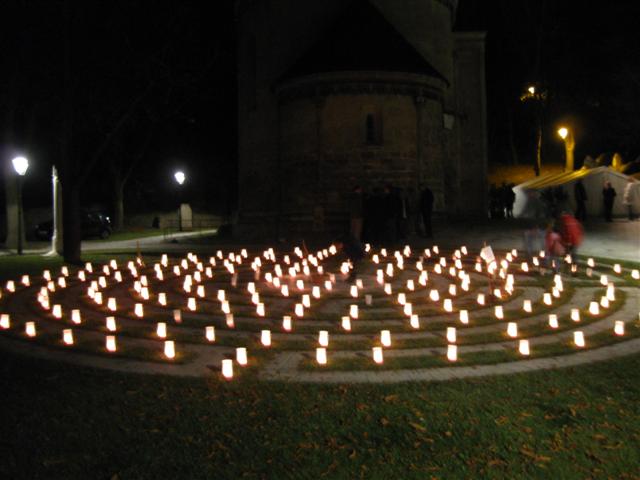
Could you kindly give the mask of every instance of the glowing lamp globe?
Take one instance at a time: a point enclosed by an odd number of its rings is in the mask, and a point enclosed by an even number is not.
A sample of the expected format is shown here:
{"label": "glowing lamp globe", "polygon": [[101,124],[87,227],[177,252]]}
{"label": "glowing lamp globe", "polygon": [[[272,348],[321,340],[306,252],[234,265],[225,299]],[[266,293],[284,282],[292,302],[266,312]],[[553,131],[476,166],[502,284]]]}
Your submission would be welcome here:
{"label": "glowing lamp globe", "polygon": [[13,167],[16,173],[20,176],[24,176],[29,168],[29,164],[28,160],[24,157],[19,156],[12,159],[12,161]]}

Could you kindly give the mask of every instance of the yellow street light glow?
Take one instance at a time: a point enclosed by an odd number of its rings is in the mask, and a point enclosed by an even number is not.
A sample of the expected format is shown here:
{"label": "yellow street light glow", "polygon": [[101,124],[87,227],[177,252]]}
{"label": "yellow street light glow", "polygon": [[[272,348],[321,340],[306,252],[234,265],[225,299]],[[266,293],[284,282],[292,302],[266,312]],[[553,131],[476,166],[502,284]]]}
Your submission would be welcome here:
{"label": "yellow street light glow", "polygon": [[564,139],[567,137],[569,132],[567,128],[566,127],[562,127],[558,129],[558,133],[561,138]]}
{"label": "yellow street light glow", "polygon": [[535,86],[529,86],[527,89],[528,92],[532,95],[536,94],[535,93]]}

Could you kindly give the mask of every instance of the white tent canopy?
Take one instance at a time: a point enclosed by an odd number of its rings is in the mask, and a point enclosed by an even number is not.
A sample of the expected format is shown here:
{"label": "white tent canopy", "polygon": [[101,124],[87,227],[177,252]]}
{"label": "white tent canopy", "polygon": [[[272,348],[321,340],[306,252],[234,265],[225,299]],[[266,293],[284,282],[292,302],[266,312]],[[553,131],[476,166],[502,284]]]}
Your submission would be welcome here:
{"label": "white tent canopy", "polygon": [[[538,177],[513,187],[516,197],[514,208],[514,216],[522,218],[543,218],[545,214],[545,206],[541,196],[544,191],[562,189],[566,197],[558,206],[559,211],[566,210],[575,213],[576,206],[574,188],[577,181],[581,180],[585,188],[587,196],[586,209],[588,216],[603,216],[603,203],[602,190],[605,182],[610,181],[617,194],[614,201],[613,216],[627,216],[627,207],[623,203],[623,193],[630,177],[609,167],[598,167],[593,169],[583,168],[577,171],[552,174]],[[640,182],[634,179],[633,209],[636,215],[640,213]]]}

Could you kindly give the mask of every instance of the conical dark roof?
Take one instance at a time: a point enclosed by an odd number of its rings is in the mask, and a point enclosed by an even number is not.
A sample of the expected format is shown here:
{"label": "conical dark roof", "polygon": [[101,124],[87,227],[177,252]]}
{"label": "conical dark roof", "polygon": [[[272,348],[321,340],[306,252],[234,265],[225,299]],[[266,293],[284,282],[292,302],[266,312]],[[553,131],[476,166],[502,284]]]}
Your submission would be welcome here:
{"label": "conical dark roof", "polygon": [[280,79],[280,81],[311,74],[344,71],[373,71],[414,73],[426,75],[447,81],[385,18],[372,4],[365,0],[355,2],[319,42],[304,54]]}

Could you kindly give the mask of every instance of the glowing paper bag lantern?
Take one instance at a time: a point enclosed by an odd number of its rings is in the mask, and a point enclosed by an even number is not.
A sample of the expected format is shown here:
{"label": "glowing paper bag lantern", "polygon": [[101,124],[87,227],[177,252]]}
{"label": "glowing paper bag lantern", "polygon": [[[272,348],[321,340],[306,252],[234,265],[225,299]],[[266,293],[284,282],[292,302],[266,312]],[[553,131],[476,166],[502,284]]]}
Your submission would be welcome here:
{"label": "glowing paper bag lantern", "polygon": [[320,288],[319,286],[313,286],[312,291],[312,296],[317,299],[319,299],[321,295]]}
{"label": "glowing paper bag lantern", "polygon": [[0,317],[0,328],[5,329],[11,328],[10,327],[10,315],[8,314],[1,314]]}
{"label": "glowing paper bag lantern", "polygon": [[507,332],[508,336],[514,338],[518,336],[518,332],[517,325],[515,322],[510,322],[508,323]]}
{"label": "glowing paper bag lantern", "polygon": [[327,347],[329,342],[329,335],[328,331],[322,330],[319,333],[318,341],[319,345],[323,347]]}
{"label": "glowing paper bag lantern", "polygon": [[606,275],[601,275],[600,280],[601,285],[606,286],[609,284],[608,279]]}
{"label": "glowing paper bag lantern", "polygon": [[111,316],[110,316],[106,318],[106,327],[108,331],[115,332],[117,328],[116,323],[115,317]]}
{"label": "glowing paper bag lantern", "polygon": [[477,303],[480,305],[484,305],[485,303],[485,295],[480,293],[480,294],[477,295]]}
{"label": "glowing paper bag lantern", "polygon": [[616,274],[620,274],[621,272],[621,268],[620,264],[615,264],[613,268],[613,269]]}
{"label": "glowing paper bag lantern", "polygon": [[417,314],[412,314],[410,318],[410,323],[411,327],[415,329],[419,329],[420,327],[419,318]]}
{"label": "glowing paper bag lantern", "polygon": [[523,339],[519,341],[519,350],[520,354],[526,356],[530,355],[530,351],[529,342],[528,340]]}
{"label": "glowing paper bag lantern", "polygon": [[108,300],[107,305],[108,310],[112,311],[116,311],[117,309],[116,300],[114,297],[110,297]]}
{"label": "glowing paper bag lantern", "polygon": [[227,326],[227,327],[232,329],[235,328],[234,315],[230,313],[227,313],[225,316],[225,322]]}
{"label": "glowing paper bag lantern", "polygon": [[263,346],[267,347],[271,346],[271,334],[270,330],[262,330],[261,333],[261,342]]}
{"label": "glowing paper bag lantern", "polygon": [[162,292],[161,291],[158,295],[158,303],[163,306],[167,306],[167,302],[166,293]]}
{"label": "glowing paper bag lantern", "polygon": [[549,314],[549,318],[548,323],[551,328],[556,329],[558,328],[558,318],[556,314]]}
{"label": "glowing paper bag lantern", "polygon": [[73,331],[70,329],[64,329],[63,332],[63,342],[67,345],[73,345],[74,341],[73,336]]}
{"label": "glowing paper bag lantern", "polygon": [[391,335],[389,330],[382,330],[380,333],[380,340],[381,344],[385,347],[390,347],[391,345]]}
{"label": "glowing paper bag lantern", "polygon": [[448,298],[447,298],[445,299],[444,300],[444,304],[443,302],[444,310],[447,312],[451,312],[453,311],[453,307],[452,300]]}
{"label": "glowing paper bag lantern", "polygon": [[447,359],[452,362],[453,362],[457,361],[457,345],[453,345],[449,344],[447,348]]}
{"label": "glowing paper bag lantern", "polygon": [[105,344],[107,352],[114,352],[117,350],[116,341],[116,337],[112,335],[108,335],[107,337],[106,335],[106,340]]}
{"label": "glowing paper bag lantern", "polygon": [[602,296],[600,302],[600,306],[605,309],[608,308],[609,308],[609,300],[606,296]]}
{"label": "glowing paper bag lantern", "polygon": [[640,271],[636,269],[634,269],[631,274],[632,278],[636,280],[640,279]]}
{"label": "glowing paper bag lantern", "polygon": [[265,307],[264,303],[259,303],[256,307],[256,314],[261,317],[264,317],[265,315]]}
{"label": "glowing paper bag lantern", "polygon": [[531,313],[532,311],[532,305],[531,300],[524,300],[523,305],[523,310],[528,313]]}
{"label": "glowing paper bag lantern", "polygon": [[174,341],[170,340],[166,340],[164,344],[164,352],[165,356],[169,359],[171,359],[175,358],[175,346]]}
{"label": "glowing paper bag lantern", "polygon": [[614,332],[615,334],[620,336],[624,335],[624,322],[622,321],[615,321],[614,328]]}
{"label": "glowing paper bag lantern", "polygon": [[584,335],[582,331],[575,331],[574,334],[574,344],[578,347],[584,347],[585,345],[585,340]]}
{"label": "glowing paper bag lantern", "polygon": [[397,297],[397,300],[398,304],[403,305],[407,304],[406,303],[406,297],[405,293],[399,293]]}
{"label": "glowing paper bag lantern", "polygon": [[221,309],[223,313],[227,314],[231,312],[229,303],[226,299],[225,301],[223,301],[221,305]]}
{"label": "glowing paper bag lantern", "polygon": [[167,332],[166,323],[162,322],[158,322],[157,325],[156,333],[159,338],[166,338],[167,334]]}
{"label": "glowing paper bag lantern", "polygon": [[246,366],[248,363],[247,351],[245,347],[239,347],[237,348],[236,349],[236,360],[238,364],[242,366]]}
{"label": "glowing paper bag lantern", "polygon": [[609,301],[615,301],[615,287],[613,283],[612,283],[607,286],[607,290],[606,297],[607,297]]}
{"label": "glowing paper bag lantern", "polygon": [[403,308],[403,311],[405,315],[409,317],[413,314],[412,305],[411,303],[406,303]]}
{"label": "glowing paper bag lantern", "polygon": [[318,347],[317,349],[316,347],[316,360],[319,365],[326,365],[327,361],[327,355],[326,348],[322,347]]}
{"label": "glowing paper bag lantern", "polygon": [[589,312],[592,315],[598,315],[600,312],[598,302],[592,301],[591,303],[590,301]]}
{"label": "glowing paper bag lantern", "polygon": [[301,317],[300,318],[304,316],[304,308],[303,304],[299,303],[296,303],[294,308],[294,312],[297,317]]}
{"label": "glowing paper bag lantern", "polygon": [[504,319],[504,314],[503,307],[500,305],[496,306],[495,305],[494,311],[495,317],[498,319]]}
{"label": "glowing paper bag lantern", "polygon": [[446,336],[448,342],[451,343],[456,343],[457,338],[456,329],[455,327],[447,327],[447,331]]}
{"label": "glowing paper bag lantern", "polygon": [[351,331],[351,320],[349,316],[343,316],[341,320],[341,324],[342,328],[346,331]]}
{"label": "glowing paper bag lantern", "polygon": [[214,342],[215,340],[215,327],[213,326],[206,326],[205,329],[205,338],[210,342]]}
{"label": "glowing paper bag lantern", "polygon": [[140,303],[136,303],[134,307],[134,313],[136,317],[143,318],[144,316],[144,312],[143,305]]}
{"label": "glowing paper bag lantern", "polygon": [[175,323],[181,323],[182,321],[182,314],[180,309],[174,309],[173,312],[173,318]]}
{"label": "glowing paper bag lantern", "polygon": [[31,321],[25,323],[25,332],[27,336],[31,337],[35,337],[36,333],[36,331],[35,322]]}
{"label": "glowing paper bag lantern", "polygon": [[81,322],[81,314],[79,309],[73,309],[72,312],[71,318],[72,322],[76,324],[80,324]]}
{"label": "glowing paper bag lantern", "polygon": [[469,322],[469,315],[468,310],[461,310],[459,313],[459,318],[461,323],[466,324],[470,323]]}
{"label": "glowing paper bag lantern", "polygon": [[357,319],[358,317],[358,305],[353,304],[351,305],[350,306],[350,317],[354,319]]}
{"label": "glowing paper bag lantern", "polygon": [[579,309],[575,308],[572,308],[571,311],[571,320],[575,322],[581,321],[580,320],[580,314]]}
{"label": "glowing paper bag lantern", "polygon": [[429,297],[432,301],[436,302],[439,301],[439,294],[438,290],[434,289],[433,288],[430,292]]}
{"label": "glowing paper bag lantern", "polygon": [[392,294],[392,288],[391,284],[385,282],[384,289],[385,294],[390,295]]}
{"label": "glowing paper bag lantern", "polygon": [[21,283],[25,286],[30,286],[30,280],[28,275],[23,275],[22,278]]}
{"label": "glowing paper bag lantern", "polygon": [[383,362],[383,351],[382,347],[373,347],[372,351],[373,359],[376,364],[382,364]]}
{"label": "glowing paper bag lantern", "polygon": [[310,297],[308,294],[304,294],[302,297],[302,303],[305,308],[310,308],[311,305],[310,301]]}
{"label": "glowing paper bag lantern", "polygon": [[10,292],[15,292],[15,283],[13,280],[9,280],[6,284],[6,289]]}
{"label": "glowing paper bag lantern", "polygon": [[552,305],[552,298],[550,293],[544,293],[543,296],[543,303],[548,306]]}
{"label": "glowing paper bag lantern", "polygon": [[368,306],[372,305],[372,295],[370,294],[366,294],[365,297],[365,304]]}

